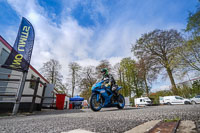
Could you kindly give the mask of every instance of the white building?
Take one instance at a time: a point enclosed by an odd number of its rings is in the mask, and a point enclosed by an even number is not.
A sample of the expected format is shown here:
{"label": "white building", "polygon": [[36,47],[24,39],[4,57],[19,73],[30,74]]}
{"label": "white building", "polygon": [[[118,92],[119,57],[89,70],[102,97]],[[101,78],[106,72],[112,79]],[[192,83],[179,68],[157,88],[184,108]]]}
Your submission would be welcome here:
{"label": "white building", "polygon": [[[7,110],[12,108],[14,103],[13,101],[15,100],[15,96],[7,96],[10,95],[14,95],[17,93],[17,89],[19,86],[18,82],[10,82],[2,81],[0,80],[0,106],[1,110]],[[35,82],[26,82],[25,85],[21,100],[20,107],[22,109],[28,110],[29,109],[33,99],[31,95],[33,95]],[[10,52],[12,48],[8,42],[0,36],[0,65],[3,65],[9,55]],[[2,68],[0,66],[0,79],[16,79],[20,79],[22,75],[22,72],[20,72],[13,70]],[[48,82],[34,67],[30,65],[29,68],[28,72],[27,79],[36,79],[39,77],[41,82],[45,83],[49,83]],[[42,83],[39,83],[38,90],[36,96],[35,105],[34,107],[35,109],[39,107],[41,101],[41,97],[43,92],[44,86]],[[46,91],[48,91],[48,88],[46,88]]]}

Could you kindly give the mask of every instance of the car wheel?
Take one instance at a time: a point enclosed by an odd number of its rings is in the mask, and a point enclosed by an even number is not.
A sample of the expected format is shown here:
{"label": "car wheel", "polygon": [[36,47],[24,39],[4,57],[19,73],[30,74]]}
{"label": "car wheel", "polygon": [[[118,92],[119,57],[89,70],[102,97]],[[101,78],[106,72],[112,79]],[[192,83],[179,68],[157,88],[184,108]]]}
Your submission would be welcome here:
{"label": "car wheel", "polygon": [[169,103],[168,101],[167,105],[171,105],[170,101]]}
{"label": "car wheel", "polygon": [[197,103],[194,101],[190,102],[194,105]]}
{"label": "car wheel", "polygon": [[185,100],[184,104],[190,104],[190,102],[186,101]]}

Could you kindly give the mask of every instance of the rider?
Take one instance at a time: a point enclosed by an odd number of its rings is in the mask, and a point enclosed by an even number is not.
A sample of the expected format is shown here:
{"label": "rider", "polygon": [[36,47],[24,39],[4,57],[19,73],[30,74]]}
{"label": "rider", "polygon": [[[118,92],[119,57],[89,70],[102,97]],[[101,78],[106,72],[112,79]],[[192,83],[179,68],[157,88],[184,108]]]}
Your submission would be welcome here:
{"label": "rider", "polygon": [[111,91],[113,91],[113,93],[116,89],[115,83],[116,83],[112,75],[108,73],[108,69],[107,68],[103,68],[102,70],[101,68],[101,72],[103,75],[102,80],[105,80],[105,85],[106,87],[110,87]]}

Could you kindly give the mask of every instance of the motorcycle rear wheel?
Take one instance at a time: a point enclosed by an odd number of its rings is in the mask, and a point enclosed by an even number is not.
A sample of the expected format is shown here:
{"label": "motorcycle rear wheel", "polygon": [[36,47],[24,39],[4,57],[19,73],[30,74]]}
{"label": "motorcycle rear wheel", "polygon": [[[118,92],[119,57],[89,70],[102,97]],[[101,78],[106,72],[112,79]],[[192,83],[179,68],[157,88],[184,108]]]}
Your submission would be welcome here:
{"label": "motorcycle rear wheel", "polygon": [[124,95],[119,94],[118,97],[118,103],[117,108],[119,109],[123,109],[125,105],[125,100],[123,96]]}
{"label": "motorcycle rear wheel", "polygon": [[92,94],[92,95],[90,99],[90,105],[92,110],[95,111],[100,111],[102,107],[102,102],[101,97],[97,103],[97,94]]}

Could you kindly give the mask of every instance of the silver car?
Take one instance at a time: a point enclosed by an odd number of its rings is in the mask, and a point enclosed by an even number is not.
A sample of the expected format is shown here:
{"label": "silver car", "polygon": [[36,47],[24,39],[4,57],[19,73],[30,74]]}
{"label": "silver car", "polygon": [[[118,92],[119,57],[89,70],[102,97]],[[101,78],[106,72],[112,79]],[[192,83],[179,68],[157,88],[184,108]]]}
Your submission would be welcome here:
{"label": "silver car", "polygon": [[200,95],[198,95],[190,99],[191,103],[194,104],[200,103]]}

